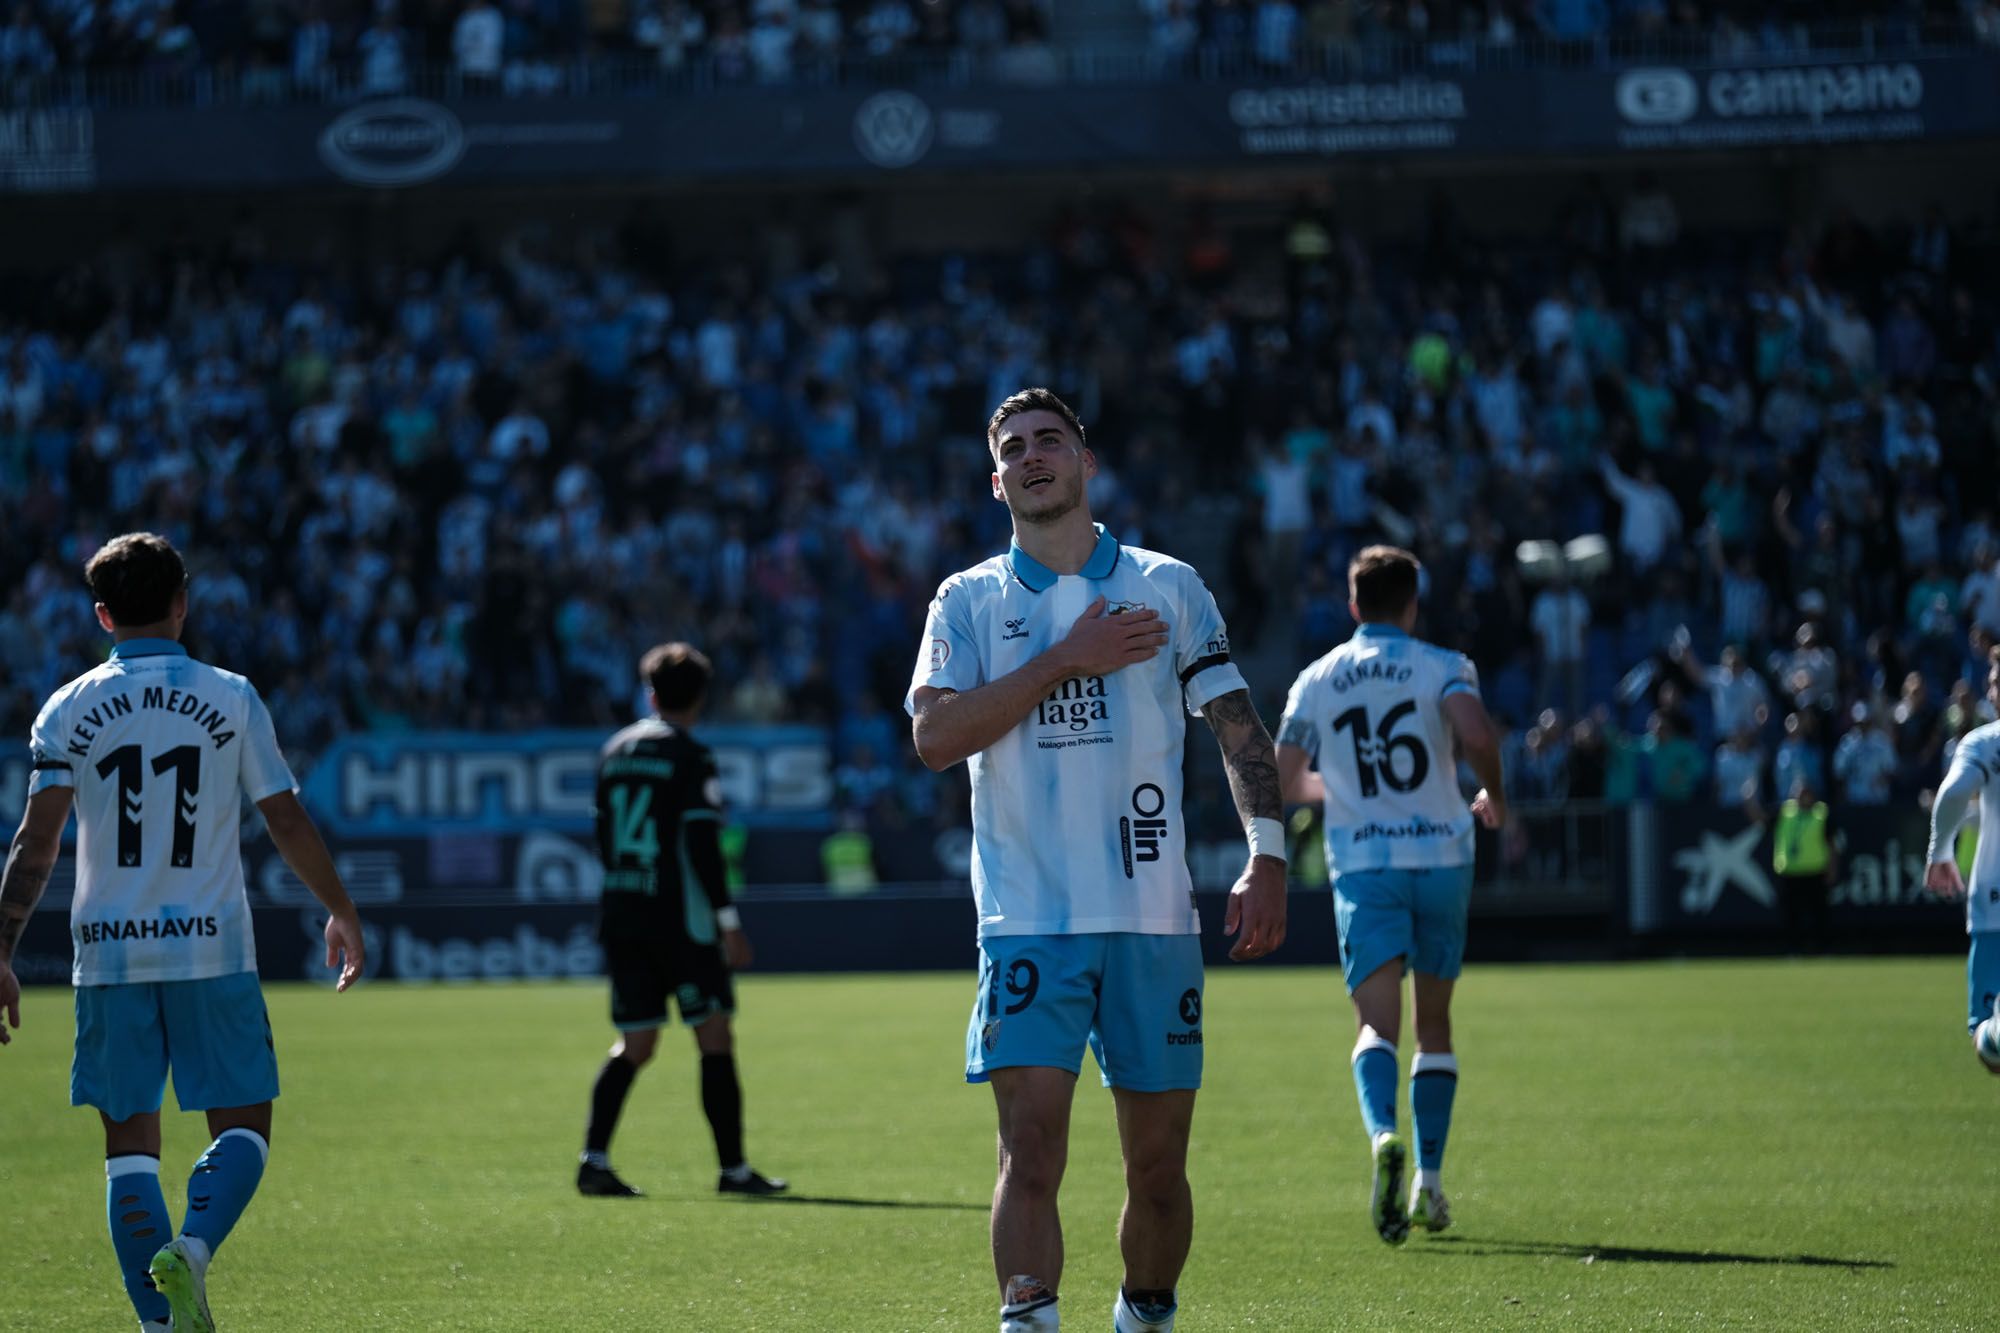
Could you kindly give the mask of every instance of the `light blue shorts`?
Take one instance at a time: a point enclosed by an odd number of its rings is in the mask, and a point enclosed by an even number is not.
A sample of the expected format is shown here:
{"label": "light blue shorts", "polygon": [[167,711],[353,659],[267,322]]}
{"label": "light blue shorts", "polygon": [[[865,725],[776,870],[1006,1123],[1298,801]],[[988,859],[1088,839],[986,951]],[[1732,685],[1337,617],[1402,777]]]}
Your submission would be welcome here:
{"label": "light blue shorts", "polygon": [[1975,1029],[1981,1021],[1992,1016],[1996,995],[2000,995],[2000,931],[1984,931],[1970,933],[1967,970],[1968,984],[1968,1031]]}
{"label": "light blue shorts", "polygon": [[1408,869],[1390,868],[1339,873],[1334,877],[1333,888],[1343,973],[1349,992],[1381,966],[1400,957],[1406,968],[1444,979],[1455,979],[1461,972],[1474,867],[1466,866]]}
{"label": "light blue shorts", "polygon": [[1143,1092],[1196,1089],[1201,1083],[1203,966],[1198,935],[1096,934],[997,936],[982,940],[979,990],[966,1038],[966,1080],[984,1083],[990,1071],[1010,1067],[1053,1067],[1079,1073],[1086,1043],[1098,1063],[1105,1086]]}
{"label": "light blue shorts", "polygon": [[75,994],[77,1032],[71,1084],[71,1105],[93,1106],[115,1122],[160,1109],[170,1068],[177,1100],[183,1111],[251,1106],[274,1099],[279,1090],[273,1039],[256,972],[200,980],[77,987]]}

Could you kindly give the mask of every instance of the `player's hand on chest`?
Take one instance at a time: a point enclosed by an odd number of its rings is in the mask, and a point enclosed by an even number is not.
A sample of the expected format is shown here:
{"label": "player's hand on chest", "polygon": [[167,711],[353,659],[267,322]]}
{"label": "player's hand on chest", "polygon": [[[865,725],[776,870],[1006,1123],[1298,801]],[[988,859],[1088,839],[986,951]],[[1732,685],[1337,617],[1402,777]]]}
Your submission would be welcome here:
{"label": "player's hand on chest", "polygon": [[1017,601],[1002,605],[993,627],[992,640],[999,658],[995,665],[1003,672],[1050,649],[1060,647],[1080,675],[1105,676],[1137,668],[1170,666],[1172,626],[1148,596],[1114,592],[1083,597],[1080,590],[1069,597],[1037,599],[1047,605],[1033,605]]}

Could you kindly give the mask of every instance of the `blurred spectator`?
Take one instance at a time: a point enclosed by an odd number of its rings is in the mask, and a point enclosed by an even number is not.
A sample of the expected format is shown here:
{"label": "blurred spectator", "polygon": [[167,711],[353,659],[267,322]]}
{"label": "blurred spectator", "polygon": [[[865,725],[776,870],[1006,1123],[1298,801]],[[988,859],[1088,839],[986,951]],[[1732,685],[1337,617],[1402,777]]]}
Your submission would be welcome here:
{"label": "blurred spectator", "polygon": [[1830,715],[1838,699],[1839,679],[1839,659],[1816,624],[1809,622],[1799,625],[1794,637],[1794,646],[1790,651],[1772,654],[1770,669],[1797,709],[1816,709]]}
{"label": "blurred spectator", "polygon": [[1670,492],[1658,483],[1651,461],[1641,461],[1636,478],[1626,476],[1607,455],[1600,460],[1604,482],[1622,507],[1618,546],[1634,573],[1643,575],[1653,569],[1667,555],[1670,544],[1678,539],[1682,528],[1680,511]]}
{"label": "blurred spectator", "polygon": [[1885,805],[1888,801],[1898,765],[1896,749],[1875,712],[1866,704],[1855,704],[1854,725],[1841,739],[1834,752],[1833,768],[1843,802],[1855,806]]}
{"label": "blurred spectator", "polygon": [[453,28],[451,44],[455,67],[467,92],[498,92],[505,47],[505,21],[498,8],[489,0],[466,0]]}
{"label": "blurred spectator", "polygon": [[1820,738],[1817,716],[1809,712],[1792,712],[1786,716],[1782,738],[1774,759],[1774,779],[1777,790],[1781,792],[1794,790],[1800,782],[1808,783],[1815,791],[1825,787],[1824,751]]}
{"label": "blurred spectator", "polygon": [[1530,615],[1538,656],[1537,701],[1543,705],[1560,696],[1574,706],[1579,700],[1568,699],[1575,676],[1581,670],[1592,613],[1587,597],[1571,583],[1547,585],[1536,595]]}
{"label": "blurred spectator", "polygon": [[30,5],[21,2],[13,8],[11,21],[0,33],[0,76],[39,75],[52,71],[56,64],[56,53]]}
{"label": "blurred spectator", "polygon": [[1678,212],[1672,200],[1653,173],[1641,172],[1623,207],[1620,223],[1620,242],[1625,250],[1654,253],[1669,250],[1678,240],[1680,227]]}
{"label": "blurred spectator", "polygon": [[1765,682],[1749,665],[1740,647],[1732,643],[1725,647],[1716,666],[1708,667],[1682,645],[1676,644],[1669,656],[1686,671],[1695,687],[1706,691],[1711,706],[1714,728],[1719,735],[1730,737],[1746,731],[1754,735],[1760,731],[1770,716],[1770,694]]}
{"label": "blurred spectator", "polygon": [[1715,752],[1713,773],[1716,806],[1731,810],[1761,806],[1763,802],[1763,781],[1767,758],[1754,727],[1744,726],[1728,732],[1728,739]]}
{"label": "blurred spectator", "polygon": [[331,79],[334,50],[334,32],[323,0],[305,0],[292,33],[291,69],[295,89],[318,95],[325,93]]}
{"label": "blurred spectator", "polygon": [[1899,762],[1898,788],[1905,793],[1913,793],[1941,772],[1940,759],[1944,740],[1943,711],[1934,700],[1924,676],[1914,670],[1905,677],[1891,715],[1895,747]]}
{"label": "blurred spectator", "polygon": [[1510,799],[1518,801],[1559,801],[1569,795],[1569,733],[1557,710],[1546,709],[1539,714],[1533,726],[1511,738],[1506,753],[1505,771]]}
{"label": "blurred spectator", "polygon": [[361,67],[361,91],[366,95],[393,95],[405,91],[409,80],[408,69],[410,53],[409,38],[400,26],[394,6],[378,6],[374,22],[357,40],[356,47]]}

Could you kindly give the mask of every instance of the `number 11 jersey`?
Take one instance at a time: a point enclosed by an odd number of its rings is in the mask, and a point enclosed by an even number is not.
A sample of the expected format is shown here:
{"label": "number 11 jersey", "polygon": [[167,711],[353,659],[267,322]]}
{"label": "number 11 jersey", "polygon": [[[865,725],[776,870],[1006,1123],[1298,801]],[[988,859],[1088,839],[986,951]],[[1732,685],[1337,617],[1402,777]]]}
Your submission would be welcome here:
{"label": "number 11 jersey", "polygon": [[110,660],[59,689],[45,704],[33,726],[30,794],[54,787],[73,787],[78,821],[76,886],[71,908],[75,986],[207,979],[255,970],[256,961],[241,860],[241,796],[260,801],[295,788],[264,704],[247,678],[191,659],[179,642],[133,638],[117,645]]}
{"label": "number 11 jersey", "polygon": [[1441,706],[1445,697],[1462,692],[1478,695],[1477,670],[1466,656],[1415,639],[1392,626],[1372,622],[1361,625],[1353,637],[1303,670],[1290,689],[1278,741],[1304,749],[1317,766],[1326,790],[1324,819],[1328,864],[1331,874],[1387,868],[1409,869],[1468,865],[1474,860],[1473,818],[1457,783],[1451,728]]}

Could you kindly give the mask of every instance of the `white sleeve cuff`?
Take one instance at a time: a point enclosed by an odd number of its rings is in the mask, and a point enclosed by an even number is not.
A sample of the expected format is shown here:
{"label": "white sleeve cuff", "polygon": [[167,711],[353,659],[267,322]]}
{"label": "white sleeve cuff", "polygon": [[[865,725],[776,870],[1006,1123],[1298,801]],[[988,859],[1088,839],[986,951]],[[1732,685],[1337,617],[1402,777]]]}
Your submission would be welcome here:
{"label": "white sleeve cuff", "polygon": [[1225,659],[1201,670],[1186,680],[1183,685],[1188,713],[1199,716],[1206,704],[1224,695],[1240,690],[1247,690],[1247,683],[1233,663]]}

